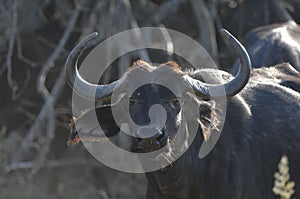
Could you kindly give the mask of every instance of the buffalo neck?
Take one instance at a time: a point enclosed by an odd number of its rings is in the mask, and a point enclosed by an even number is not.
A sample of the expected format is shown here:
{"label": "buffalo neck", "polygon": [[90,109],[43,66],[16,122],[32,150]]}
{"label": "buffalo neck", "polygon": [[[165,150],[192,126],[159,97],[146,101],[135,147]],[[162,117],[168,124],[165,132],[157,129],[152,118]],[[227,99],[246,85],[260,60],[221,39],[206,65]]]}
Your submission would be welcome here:
{"label": "buffalo neck", "polygon": [[[190,198],[189,196],[199,198],[198,194],[197,185],[199,185],[201,180],[199,175],[195,175],[201,168],[200,159],[195,157],[197,157],[199,152],[200,144],[199,142],[193,142],[189,149],[183,154],[180,158],[170,165],[162,169],[155,171],[146,173],[146,175],[148,182],[147,199],[154,198],[175,198]],[[194,182],[192,184],[188,182]],[[198,136],[196,136],[196,141]]]}

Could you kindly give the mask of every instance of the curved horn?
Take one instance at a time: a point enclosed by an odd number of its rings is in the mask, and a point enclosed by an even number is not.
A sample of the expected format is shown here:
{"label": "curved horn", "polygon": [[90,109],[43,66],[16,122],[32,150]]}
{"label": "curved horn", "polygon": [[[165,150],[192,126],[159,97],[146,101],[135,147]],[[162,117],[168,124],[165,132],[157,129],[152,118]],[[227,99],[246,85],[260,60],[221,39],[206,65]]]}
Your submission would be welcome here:
{"label": "curved horn", "polygon": [[115,87],[117,85],[118,81],[113,82],[109,84],[103,85],[99,85],[90,83],[83,79],[79,73],[77,65],[78,61],[79,58],[81,54],[93,40],[97,38],[98,34],[97,32],[94,32],[85,37],[82,41],[77,44],[70,53],[66,61],[65,66],[67,78],[67,80],[70,85],[73,89],[75,91],[81,96],[89,99],[93,99],[100,100],[110,95]]}
{"label": "curved horn", "polygon": [[238,53],[240,61],[240,67],[238,72],[236,76],[230,81],[224,84],[210,84],[204,83],[187,75],[184,76],[184,78],[187,82],[196,92],[196,93],[205,98],[218,97],[224,97],[223,93],[217,91],[222,91],[222,89],[225,89],[226,96],[233,96],[240,92],[245,86],[247,83],[249,79],[251,70],[251,62],[247,52],[240,42],[232,35],[226,30],[225,29],[221,29],[221,33],[225,41],[229,41],[229,43],[233,46],[234,50]]}

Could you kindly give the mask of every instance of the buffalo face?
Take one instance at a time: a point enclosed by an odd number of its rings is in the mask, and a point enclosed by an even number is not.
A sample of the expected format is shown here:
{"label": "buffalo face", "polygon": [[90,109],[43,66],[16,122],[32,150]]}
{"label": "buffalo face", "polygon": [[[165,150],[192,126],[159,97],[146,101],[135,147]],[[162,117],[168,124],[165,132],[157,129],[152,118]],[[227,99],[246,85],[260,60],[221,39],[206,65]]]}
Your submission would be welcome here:
{"label": "buffalo face", "polygon": [[[96,38],[97,34],[92,34],[88,36],[75,47],[70,54],[65,64],[68,82],[73,88],[75,92],[87,99],[102,101],[107,98],[111,99],[111,104],[96,108],[96,114],[100,123],[101,129],[89,125],[89,119],[87,119],[93,110],[84,112],[75,119],[76,129],[72,128],[73,135],[78,131],[85,131],[88,133],[102,130],[107,137],[112,137],[116,135],[123,135],[131,140],[131,150],[138,152],[148,152],[155,151],[165,146],[168,146],[170,142],[181,128],[183,140],[189,138],[189,125],[191,120],[196,121],[200,124],[204,139],[208,139],[209,133],[205,127],[211,125],[208,115],[212,110],[213,104],[210,100],[214,98],[221,98],[233,96],[241,91],[247,83],[250,75],[251,65],[249,57],[243,46],[226,30],[221,30],[222,34],[224,38],[239,57],[240,61],[240,68],[236,76],[226,83],[206,83],[192,76],[187,72],[181,70],[175,62],[168,62],[159,66],[153,66],[143,61],[136,62],[120,79],[109,84],[99,85],[89,83],[80,76],[77,65],[78,60],[92,40]],[[133,121],[127,128],[128,133],[124,134],[125,129],[122,129],[122,124],[129,123],[131,119]],[[136,88],[138,82],[149,82]],[[114,120],[116,116],[120,116],[117,121]],[[170,87],[163,85],[170,85],[174,89],[169,89]],[[151,107],[158,107],[158,111],[154,109]],[[217,75],[221,71],[215,70]],[[90,92],[94,90],[96,93]],[[221,90],[226,92],[219,92]]]}

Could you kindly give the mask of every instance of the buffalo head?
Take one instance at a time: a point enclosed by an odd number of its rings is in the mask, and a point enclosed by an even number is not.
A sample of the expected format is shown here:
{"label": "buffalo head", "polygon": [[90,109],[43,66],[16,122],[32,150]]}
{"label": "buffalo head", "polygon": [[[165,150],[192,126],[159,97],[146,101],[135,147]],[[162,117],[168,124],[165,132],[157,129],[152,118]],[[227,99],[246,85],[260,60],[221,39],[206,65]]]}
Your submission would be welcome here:
{"label": "buffalo head", "polygon": [[[216,125],[217,121],[211,122],[210,118],[215,112],[213,99],[233,96],[240,92],[245,86],[249,80],[251,65],[250,60],[243,46],[226,30],[222,30],[222,35],[234,51],[239,57],[241,65],[237,75],[224,83],[219,79],[213,79],[219,74],[223,74],[218,70],[212,70],[202,73],[198,71],[190,72],[183,71],[175,62],[169,62],[156,66],[140,60],[134,63],[120,79],[109,84],[101,85],[89,83],[79,74],[77,63],[80,56],[86,49],[87,46],[97,37],[96,33],[90,34],[79,43],[71,52],[66,62],[67,77],[69,83],[77,93],[85,98],[100,101],[107,99],[111,99],[111,103],[107,105],[103,105],[97,108],[96,112],[101,128],[107,137],[112,137],[118,134],[122,130],[120,123],[128,123],[128,120],[132,120],[136,125],[129,125],[129,135],[124,135],[131,138],[131,146],[130,150],[136,152],[148,152],[157,150],[167,145],[174,137],[176,133],[183,125],[186,130],[186,137],[188,137],[188,128],[189,122],[196,121],[201,127],[202,137],[205,141],[210,135],[210,129]],[[75,123],[81,121],[86,124],[80,126],[72,126],[72,137],[79,131],[84,131],[89,133],[100,130],[88,125],[89,111],[85,111],[80,116],[75,119]],[[204,82],[200,75],[206,75],[213,74],[211,82]],[[151,82],[135,88],[136,83],[144,82]],[[121,117],[119,123],[113,119],[117,114]],[[150,83],[154,81],[163,83],[162,84]],[[162,85],[171,85],[171,89]],[[129,114],[124,114],[127,110]],[[113,111],[117,109],[117,113]],[[225,92],[218,92],[221,90]]]}

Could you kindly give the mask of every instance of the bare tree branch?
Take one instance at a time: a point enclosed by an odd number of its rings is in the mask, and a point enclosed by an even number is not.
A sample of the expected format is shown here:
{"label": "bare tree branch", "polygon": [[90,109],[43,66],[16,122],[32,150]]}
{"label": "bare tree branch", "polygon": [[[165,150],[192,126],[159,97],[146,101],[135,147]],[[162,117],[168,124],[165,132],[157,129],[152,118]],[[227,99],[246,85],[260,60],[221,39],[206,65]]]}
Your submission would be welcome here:
{"label": "bare tree branch", "polygon": [[21,90],[20,88],[17,94],[16,92],[16,99],[18,99],[26,90],[26,89],[28,86],[30,82],[31,74],[29,67],[25,65],[24,68],[26,70],[25,79],[26,80],[22,81],[22,85]]}
{"label": "bare tree branch", "polygon": [[[43,166],[43,168],[54,169],[60,167],[67,167],[73,165],[87,165],[91,166],[92,165],[99,166],[98,162],[92,161],[86,160],[88,159],[78,158],[71,158],[73,159],[61,160],[47,160]],[[33,161],[27,161],[25,162],[17,162],[6,166],[3,171],[5,172],[3,173],[9,173],[18,170],[25,170],[35,168],[37,163]]]}
{"label": "bare tree branch", "polygon": [[31,66],[31,67],[35,67],[36,65],[36,63],[27,58],[23,56],[22,49],[22,42],[20,37],[18,33],[16,36],[17,50],[18,54],[18,58],[24,62],[25,63]]}
{"label": "bare tree branch", "polygon": [[157,26],[161,27],[161,33],[165,40],[167,52],[170,57],[174,52],[174,45],[171,37],[168,31],[164,25],[164,24],[161,23]]}
{"label": "bare tree branch", "polygon": [[33,168],[31,173],[34,174],[38,172],[43,166],[45,163],[48,153],[50,149],[51,143],[55,135],[55,116],[54,109],[53,105],[51,106],[49,106],[47,117],[47,118],[46,137],[40,152],[38,158],[36,162],[37,164]]}
{"label": "bare tree branch", "polygon": [[[42,36],[41,35],[37,35],[37,40],[44,44],[53,49],[57,48],[57,44],[54,43],[48,40]],[[67,56],[69,52],[65,49],[62,49],[61,52],[62,55]]]}
{"label": "bare tree branch", "polygon": [[18,18],[17,12],[18,4],[18,0],[14,0],[13,8],[12,13],[12,19],[13,17],[12,24],[12,28],[9,41],[9,45],[7,57],[7,77],[8,85],[11,87],[12,91],[12,99],[15,100],[16,98],[16,93],[18,89],[18,87],[15,81],[12,77],[12,58],[14,49],[14,45],[17,31],[17,16]]}
{"label": "bare tree branch", "polygon": [[[130,20],[131,28],[139,28],[139,26],[136,20],[136,19],[132,13],[132,9],[131,4],[129,0],[123,0],[124,3],[126,7],[126,10],[130,16],[131,22]],[[147,51],[145,50],[141,50],[140,52],[139,50],[139,55],[146,61],[150,62],[150,58]],[[137,29],[136,33],[137,41],[138,42],[142,42],[142,37],[141,32]]]}
{"label": "bare tree branch", "polygon": [[217,46],[216,37],[213,20],[203,0],[191,0],[191,2],[198,25],[199,35],[199,41],[202,46],[207,50],[217,64],[218,62],[217,58],[218,58]]}
{"label": "bare tree branch", "polygon": [[49,94],[49,92],[47,88],[45,86],[45,81],[48,73],[50,69],[54,64],[56,60],[57,60],[61,53],[64,49],[64,47],[70,36],[74,27],[76,24],[78,18],[81,11],[81,6],[76,6],[76,7],[71,16],[68,23],[67,27],[62,36],[58,44],[53,52],[49,57],[44,65],[43,65],[38,78],[37,90],[41,93],[45,100]]}
{"label": "bare tree branch", "polygon": [[[19,162],[23,153],[26,153],[28,149],[28,145],[34,138],[36,134],[41,127],[44,123],[46,119],[48,119],[47,134],[47,140],[46,145],[50,145],[52,139],[54,135],[55,124],[53,107],[55,102],[59,96],[65,84],[65,71],[64,66],[61,70],[56,82],[51,91],[51,95],[45,86],[45,80],[48,72],[51,66],[56,60],[59,56],[65,45],[71,33],[71,32],[75,25],[80,13],[81,9],[80,7],[76,7],[71,16],[67,27],[57,47],[47,60],[40,73],[39,78],[37,89],[42,95],[45,103],[35,121],[31,126],[27,134],[23,140],[19,149],[13,158],[13,162]],[[50,146],[44,146],[41,155],[45,156],[48,152]],[[37,162],[41,162],[45,160],[45,157],[40,156]]]}
{"label": "bare tree branch", "polygon": [[219,0],[210,0],[209,3],[209,7],[208,5],[210,14],[211,15],[216,26],[217,31],[218,30],[221,30],[223,27],[222,23],[219,16],[218,15],[218,8]]}
{"label": "bare tree branch", "polygon": [[277,14],[282,22],[293,21],[294,21],[292,17],[286,9],[284,9],[280,1],[281,0],[271,0],[271,2],[273,5],[275,9],[276,14]]}
{"label": "bare tree branch", "polygon": [[109,197],[105,191],[101,189],[98,191],[98,193],[101,197],[103,199],[109,199]]}
{"label": "bare tree branch", "polygon": [[149,19],[150,23],[153,22],[157,23],[161,22],[164,18],[172,12],[179,6],[182,1],[183,0],[169,0],[171,1],[167,1],[161,5],[159,9],[154,16]]}
{"label": "bare tree branch", "polygon": [[[73,30],[75,26],[80,13],[84,7],[79,4],[79,2],[76,2],[76,7],[71,16],[69,20],[68,25],[61,38],[58,45],[53,52],[46,62],[47,63],[43,66],[39,76],[39,81],[37,89],[41,94],[46,102],[49,97],[49,92],[45,85],[45,81],[46,77],[51,65],[51,63],[54,63],[64,49],[64,47],[70,36],[72,31]],[[44,145],[38,157],[36,166],[33,168],[32,173],[33,174],[39,171],[42,167],[46,160],[47,155],[50,149],[51,143],[54,137],[55,133],[55,119],[54,104],[50,106],[49,107],[47,114],[47,118],[46,137]]]}

